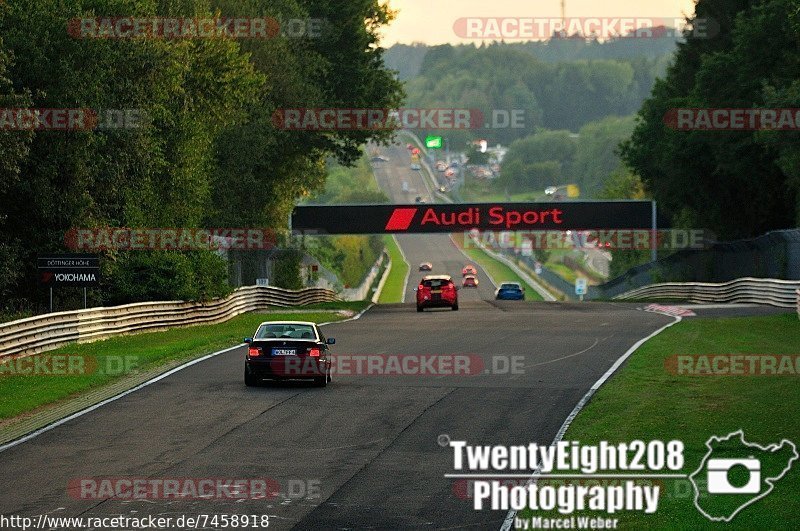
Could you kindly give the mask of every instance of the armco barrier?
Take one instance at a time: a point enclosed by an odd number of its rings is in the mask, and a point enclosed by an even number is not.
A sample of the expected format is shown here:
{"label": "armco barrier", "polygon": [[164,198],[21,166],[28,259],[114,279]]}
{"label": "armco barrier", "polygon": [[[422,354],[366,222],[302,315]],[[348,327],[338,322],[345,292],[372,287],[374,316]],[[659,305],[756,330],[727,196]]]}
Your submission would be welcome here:
{"label": "armco barrier", "polygon": [[617,300],[642,299],[681,299],[696,303],[752,303],[769,305],[784,308],[793,308],[797,306],[800,313],[800,301],[797,296],[800,291],[800,281],[794,280],[787,280],[752,278],[747,277],[720,284],[704,283],[669,283],[655,284],[635,289],[613,297]]}
{"label": "armco barrier", "polygon": [[190,325],[221,323],[240,314],[273,306],[285,307],[305,305],[339,300],[336,293],[325,289],[313,288],[295,291],[272,287],[249,286],[238,289],[228,297],[206,303],[174,301],[168,302],[139,303],[120,306],[61,312],[23,319],[0,325],[0,357],[21,354],[34,354],[59,347],[72,342],[84,343],[144,331],[154,331]]}

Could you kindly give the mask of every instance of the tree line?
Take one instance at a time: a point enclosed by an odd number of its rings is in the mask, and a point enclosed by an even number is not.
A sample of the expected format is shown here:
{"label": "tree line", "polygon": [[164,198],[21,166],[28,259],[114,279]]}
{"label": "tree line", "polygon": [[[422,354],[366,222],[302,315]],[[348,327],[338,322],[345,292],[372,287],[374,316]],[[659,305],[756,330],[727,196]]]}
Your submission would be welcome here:
{"label": "tree line", "polygon": [[622,147],[622,156],[629,168],[641,178],[647,190],[659,203],[661,210],[680,226],[712,229],[721,239],[751,238],[767,231],[800,225],[800,134],[799,130],[750,130],[686,131],[668,127],[664,120],[670,109],[683,108],[799,108],[800,103],[800,7],[796,0],[698,0],[695,16],[717,18],[721,30],[715,38],[690,40],[679,45],[675,59],[663,79],[659,79],[638,114],[638,124],[631,137]]}
{"label": "tree line", "polygon": [[547,187],[568,184],[577,184],[581,189],[582,198],[596,197],[605,189],[611,175],[624,169],[617,150],[619,144],[630,136],[635,124],[633,116],[623,117],[610,116],[584,125],[576,135],[567,130],[542,130],[534,134],[515,141],[510,145],[496,185],[509,193],[533,191],[543,192]]}
{"label": "tree line", "polygon": [[[146,2],[139,0],[9,0],[0,5],[0,105],[4,109],[137,109],[145,119],[136,129],[0,130],[0,299],[6,308],[19,309],[42,293],[36,286],[35,257],[39,253],[64,252],[66,231],[78,227],[268,227],[283,230],[296,199],[311,195],[325,183],[325,160],[330,156],[347,165],[357,160],[364,142],[389,138],[386,131],[301,132],[276,129],[271,118],[276,109],[294,107],[397,108],[402,100],[403,88],[383,63],[377,32],[394,14],[377,0],[354,0],[333,4],[320,0],[189,0],[178,2]],[[224,294],[228,288],[224,262],[211,251],[104,251],[102,290],[93,290],[95,304],[171,298],[202,299]],[[74,35],[75,19],[98,17],[267,17],[278,20],[322,20],[325,26],[318,35],[258,39],[78,38]]]}
{"label": "tree line", "polygon": [[419,62],[419,74],[406,81],[408,97],[406,105],[413,108],[448,108],[475,109],[490,117],[494,110],[523,112],[520,126],[505,127],[501,122],[491,129],[423,131],[447,136],[452,146],[461,146],[476,138],[485,138],[492,143],[508,144],[542,129],[579,131],[584,125],[609,116],[626,116],[635,113],[649,94],[657,76],[666,69],[671,51],[651,57],[646,54],[618,59],[597,58],[587,59],[572,58],[553,62],[540,59],[535,52],[546,44],[513,44],[495,43],[487,46],[459,45],[444,45],[424,48],[425,54]]}

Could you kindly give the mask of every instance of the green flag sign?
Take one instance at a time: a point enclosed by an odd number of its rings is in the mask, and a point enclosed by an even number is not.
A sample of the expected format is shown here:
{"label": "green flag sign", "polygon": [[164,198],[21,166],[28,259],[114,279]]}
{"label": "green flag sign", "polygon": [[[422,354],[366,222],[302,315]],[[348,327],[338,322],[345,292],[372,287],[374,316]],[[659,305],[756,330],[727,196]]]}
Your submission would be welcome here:
{"label": "green flag sign", "polygon": [[426,148],[431,149],[442,149],[443,145],[443,137],[439,136],[427,136],[425,142]]}

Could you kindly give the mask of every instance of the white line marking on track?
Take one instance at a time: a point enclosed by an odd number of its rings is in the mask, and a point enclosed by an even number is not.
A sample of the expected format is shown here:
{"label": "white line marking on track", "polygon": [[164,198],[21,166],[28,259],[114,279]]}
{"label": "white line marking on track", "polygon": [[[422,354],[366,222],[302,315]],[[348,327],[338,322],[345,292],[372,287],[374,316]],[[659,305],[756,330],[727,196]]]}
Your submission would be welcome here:
{"label": "white line marking on track", "polygon": [[596,346],[602,341],[604,341],[608,339],[614,335],[601,339],[596,339],[592,345],[585,349],[575,353],[547,361],[538,363],[531,365],[526,365],[526,368],[530,368],[549,364],[553,363],[577,356],[587,352],[592,349]]}
{"label": "white line marking on track", "polygon": [[[562,425],[551,444],[552,447],[562,440],[567,430],[578,414],[589,401],[596,392],[618,369],[639,347],[668,328],[682,321],[680,316],[668,315],[676,320],[658,329],[646,337],[638,341],[615,362],[597,382],[586,393],[572,411]],[[500,531],[509,531],[513,525],[515,516],[518,511],[511,509],[507,514],[506,518],[501,526]],[[536,481],[538,475],[535,471],[526,484],[530,484]]]}

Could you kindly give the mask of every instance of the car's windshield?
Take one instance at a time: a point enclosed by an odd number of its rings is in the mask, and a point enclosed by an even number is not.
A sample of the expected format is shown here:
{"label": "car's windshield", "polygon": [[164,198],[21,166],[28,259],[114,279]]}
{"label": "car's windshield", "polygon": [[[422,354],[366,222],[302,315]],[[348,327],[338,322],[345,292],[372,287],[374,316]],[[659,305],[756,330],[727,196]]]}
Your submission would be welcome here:
{"label": "car's windshield", "polygon": [[437,279],[432,279],[430,280],[424,280],[422,284],[426,287],[434,288],[438,288],[446,286],[450,284],[451,282],[447,280]]}
{"label": "car's windshield", "polygon": [[520,289],[519,285],[518,284],[506,283],[501,285],[500,289],[508,289],[506,290],[515,289]]}
{"label": "car's windshield", "polygon": [[260,326],[254,339],[292,338],[293,339],[316,339],[316,335],[312,326],[303,324],[287,324],[274,323],[270,324],[264,324]]}

